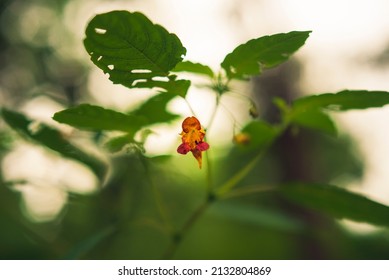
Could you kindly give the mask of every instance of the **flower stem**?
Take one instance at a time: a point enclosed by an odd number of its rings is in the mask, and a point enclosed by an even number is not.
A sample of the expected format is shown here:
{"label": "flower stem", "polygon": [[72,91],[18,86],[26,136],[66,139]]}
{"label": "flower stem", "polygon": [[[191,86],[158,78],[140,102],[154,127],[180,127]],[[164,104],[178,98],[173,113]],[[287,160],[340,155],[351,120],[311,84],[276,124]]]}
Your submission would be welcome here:
{"label": "flower stem", "polygon": [[196,117],[196,113],[195,113],[193,108],[190,103],[187,99],[188,98],[184,98],[185,101],[192,115]]}

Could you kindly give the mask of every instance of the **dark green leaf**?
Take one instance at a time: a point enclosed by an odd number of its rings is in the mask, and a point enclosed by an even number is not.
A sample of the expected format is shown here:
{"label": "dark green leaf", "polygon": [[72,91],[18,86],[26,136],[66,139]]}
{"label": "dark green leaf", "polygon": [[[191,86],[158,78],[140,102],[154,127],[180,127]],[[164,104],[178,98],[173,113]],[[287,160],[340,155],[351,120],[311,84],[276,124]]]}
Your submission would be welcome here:
{"label": "dark green leaf", "polygon": [[247,204],[238,203],[230,202],[222,202],[224,203],[219,203],[213,207],[211,213],[222,218],[226,218],[237,221],[240,223],[244,223],[249,224],[262,228],[272,228],[283,231],[291,231],[296,232],[300,230],[303,226],[300,222],[286,215],[279,212],[273,210]]}
{"label": "dark green leaf", "polygon": [[167,105],[175,96],[168,93],[161,93],[149,99],[144,103],[137,109],[131,112],[133,115],[145,118],[148,125],[159,123],[164,123],[169,122],[173,120],[179,116],[168,112],[166,108]]}
{"label": "dark green leaf", "polygon": [[64,156],[78,161],[90,167],[93,172],[100,178],[104,177],[106,170],[106,166],[99,160],[84,152],[66,140],[60,132],[42,123],[35,122],[27,118],[22,114],[6,109],[2,109],[2,116],[6,123],[12,128],[24,136],[31,140],[59,153]]}
{"label": "dark green leaf", "polygon": [[160,25],[153,24],[149,19],[142,14],[137,12],[133,13],[126,11],[113,11],[103,14],[96,15],[89,23],[86,29],[86,37],[84,41],[85,48],[90,55],[93,62],[106,73],[109,73],[111,81],[125,86],[131,88],[152,88],[157,87],[169,92],[173,89],[175,94],[184,96],[189,85],[189,81],[176,81],[173,76],[169,76],[169,72],[173,69],[178,62],[182,61],[183,57],[187,52],[176,35],[170,33]]}
{"label": "dark green leaf", "polygon": [[130,133],[134,133],[139,130],[142,126],[146,124],[146,120],[142,117],[139,116],[129,115],[112,110],[93,105],[85,104],[81,104],[81,105],[58,112],[52,118],[60,123],[64,123],[79,128],[89,130],[115,130],[128,132]]}
{"label": "dark green leaf", "polygon": [[337,130],[335,125],[331,118],[325,113],[319,110],[309,110],[293,116],[294,117],[290,120],[294,123],[300,126],[318,130],[325,133],[336,136],[337,134]]}
{"label": "dark green leaf", "polygon": [[91,236],[77,244],[77,245],[63,258],[72,260],[75,259],[79,259],[83,257],[89,252],[99,245],[102,242],[115,233],[116,229],[112,226],[109,226],[95,233]]}
{"label": "dark green leaf", "polygon": [[176,80],[174,75],[168,77],[171,79],[168,81],[160,81],[156,80],[150,81],[139,81],[136,83],[136,87],[139,88],[150,88],[154,87],[162,89],[164,89],[165,90],[161,92],[165,92],[174,96],[179,95],[177,96],[185,97],[191,83],[189,80]]}
{"label": "dark green leaf", "polygon": [[282,33],[250,40],[244,44],[240,45],[231,53],[227,55],[221,65],[226,71],[228,78],[243,78],[246,76],[250,76],[260,74],[263,69],[274,67],[285,61],[304,44],[309,35],[310,31],[293,31],[288,33]]}
{"label": "dark green leaf", "polygon": [[364,109],[376,107],[381,107],[389,104],[389,92],[381,91],[352,90],[351,90],[346,90],[336,93],[328,93],[300,98],[294,101],[293,106],[293,110],[295,110],[299,113],[307,110],[318,109],[326,109],[330,110],[341,111],[355,109]]}
{"label": "dark green leaf", "polygon": [[248,152],[262,148],[269,144],[274,138],[277,134],[277,129],[267,123],[263,121],[256,121],[251,122],[243,128],[241,133],[235,135],[234,139],[239,149],[244,152]]}
{"label": "dark green leaf", "polygon": [[182,61],[184,62],[179,62],[176,66],[172,71],[175,72],[188,72],[197,74],[204,75],[208,76],[212,78],[214,77],[214,74],[211,68],[210,67],[199,63],[195,63],[190,61]]}
{"label": "dark green leaf", "polygon": [[115,137],[107,141],[104,146],[106,147],[109,152],[114,153],[121,151],[124,147],[125,146],[133,142],[133,135],[129,134],[128,134],[120,136],[116,137]]}
{"label": "dark green leaf", "polygon": [[389,207],[371,200],[365,197],[334,186],[310,184],[290,184],[282,187],[281,192],[289,199],[304,206],[331,216],[341,219],[348,219],[361,222],[364,222],[380,226],[389,226]]}

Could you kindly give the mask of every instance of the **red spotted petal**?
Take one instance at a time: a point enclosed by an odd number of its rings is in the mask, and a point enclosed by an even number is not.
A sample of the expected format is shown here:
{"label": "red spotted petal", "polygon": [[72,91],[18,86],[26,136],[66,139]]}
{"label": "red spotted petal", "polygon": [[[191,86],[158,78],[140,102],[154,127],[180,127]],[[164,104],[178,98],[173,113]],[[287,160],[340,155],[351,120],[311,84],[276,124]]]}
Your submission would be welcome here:
{"label": "red spotted petal", "polygon": [[205,142],[202,142],[198,144],[197,143],[196,148],[200,151],[205,151],[209,149],[209,144]]}
{"label": "red spotted petal", "polygon": [[181,154],[185,154],[183,155],[187,154],[191,149],[190,147],[187,143],[183,143],[177,148],[177,152]]}

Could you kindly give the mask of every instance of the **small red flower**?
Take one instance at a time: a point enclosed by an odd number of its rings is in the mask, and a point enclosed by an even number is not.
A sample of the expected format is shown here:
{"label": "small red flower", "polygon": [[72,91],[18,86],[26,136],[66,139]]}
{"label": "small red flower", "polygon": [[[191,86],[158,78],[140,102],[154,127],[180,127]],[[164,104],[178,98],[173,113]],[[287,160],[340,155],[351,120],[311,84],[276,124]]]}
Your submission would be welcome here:
{"label": "small red flower", "polygon": [[182,142],[177,149],[177,152],[186,155],[190,150],[197,161],[199,165],[200,170],[202,166],[202,152],[209,149],[209,143],[204,142],[205,132],[201,127],[199,120],[195,117],[188,117],[182,122],[182,127],[183,131],[181,132]]}

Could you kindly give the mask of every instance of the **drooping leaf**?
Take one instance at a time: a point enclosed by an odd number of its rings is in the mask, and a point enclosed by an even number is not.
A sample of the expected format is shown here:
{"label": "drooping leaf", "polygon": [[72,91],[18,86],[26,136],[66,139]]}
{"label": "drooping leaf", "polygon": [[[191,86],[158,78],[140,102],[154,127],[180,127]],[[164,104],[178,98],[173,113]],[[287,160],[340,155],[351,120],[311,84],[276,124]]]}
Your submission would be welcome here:
{"label": "drooping leaf", "polygon": [[281,190],[282,194],[287,198],[301,205],[334,217],[340,219],[348,219],[380,226],[389,226],[389,207],[371,200],[361,195],[347,191],[338,187],[328,185],[302,184],[289,184],[282,187]]}
{"label": "drooping leaf", "polygon": [[85,48],[90,55],[93,62],[106,73],[109,73],[109,78],[113,83],[120,84],[130,88],[152,88],[156,87],[174,94],[184,96],[189,85],[189,81],[181,80],[175,80],[175,76],[169,76],[169,72],[173,69],[178,62],[182,61],[183,57],[186,53],[186,49],[182,45],[178,37],[174,34],[170,33],[160,25],[154,24],[146,17],[142,14],[137,12],[132,13],[127,11],[112,11],[107,13],[96,15],[89,23],[86,29],[86,37],[84,41]]}
{"label": "drooping leaf", "polygon": [[346,90],[336,93],[327,93],[318,95],[314,95],[300,98],[294,101],[292,106],[295,111],[301,112],[314,109],[325,109],[337,111],[342,111],[354,109],[364,109],[377,107],[381,107],[389,104],[389,92],[381,91],[352,90],[351,90]]}
{"label": "drooping leaf", "polygon": [[212,70],[209,66],[198,63],[196,63],[189,61],[181,61],[183,62],[179,62],[172,71],[175,72],[188,72],[196,74],[205,75],[210,77],[211,78],[215,77],[214,76],[214,74]]}
{"label": "drooping leaf", "polygon": [[81,129],[92,130],[112,130],[123,131],[131,133],[134,133],[139,130],[142,126],[146,124],[146,119],[143,117],[125,114],[110,109],[106,109],[98,106],[87,104],[81,104],[81,105],[58,112],[54,114],[53,119],[61,123],[64,123]]}
{"label": "drooping leaf", "polygon": [[264,147],[270,143],[277,135],[277,129],[265,122],[256,120],[251,122],[242,129],[241,133],[235,135],[234,140],[240,150],[244,152],[250,152]]}
{"label": "drooping leaf", "polygon": [[294,123],[300,126],[306,127],[308,128],[317,130],[328,134],[336,136],[337,134],[337,129],[334,123],[328,114],[325,113],[319,110],[309,110],[293,116],[291,120]]}
{"label": "drooping leaf", "polygon": [[175,96],[168,93],[161,93],[157,95],[150,98],[138,108],[130,113],[136,116],[145,118],[148,125],[158,123],[166,123],[171,121],[178,117],[178,115],[168,112],[166,106]]}
{"label": "drooping leaf", "polygon": [[234,49],[234,51],[227,55],[221,65],[225,70],[229,78],[235,78],[239,79],[245,77],[260,74],[265,69],[274,67],[285,61],[296,51],[302,46],[303,46],[311,31],[294,31],[287,33],[281,33],[250,40]]}
{"label": "drooping leaf", "polygon": [[106,166],[98,159],[84,152],[66,140],[62,134],[57,130],[42,123],[39,123],[29,119],[22,114],[3,108],[2,113],[3,118],[10,127],[17,131],[28,139],[40,144],[60,154],[65,157],[81,162],[88,166],[99,178],[104,178],[106,171]]}

